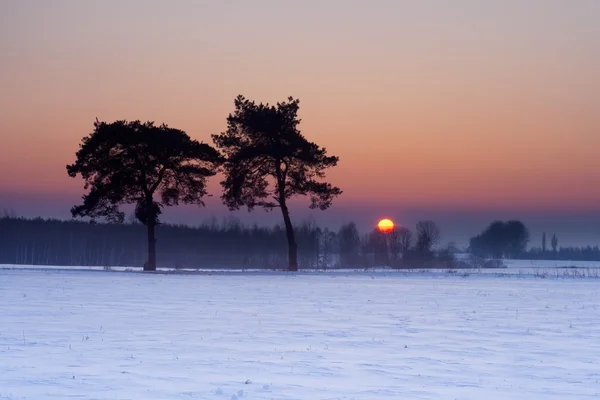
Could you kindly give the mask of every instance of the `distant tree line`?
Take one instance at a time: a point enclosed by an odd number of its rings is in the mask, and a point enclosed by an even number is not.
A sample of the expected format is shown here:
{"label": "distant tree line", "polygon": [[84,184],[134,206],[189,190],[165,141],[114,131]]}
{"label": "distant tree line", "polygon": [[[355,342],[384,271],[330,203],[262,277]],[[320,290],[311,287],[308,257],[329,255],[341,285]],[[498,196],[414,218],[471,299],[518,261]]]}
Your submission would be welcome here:
{"label": "distant tree line", "polygon": [[556,234],[552,234],[549,248],[546,233],[542,233],[541,246],[528,246],[531,240],[529,231],[522,221],[513,220],[511,221],[494,221],[481,233],[472,238],[467,251],[472,255],[485,258],[496,259],[510,258],[515,259],[542,260],[600,261],[600,250],[599,246],[573,247],[559,247],[559,241]]}
{"label": "distant tree line", "polygon": [[[92,223],[80,221],[35,218],[31,219],[17,217],[14,213],[5,212],[0,218],[0,264],[62,265],[67,266],[111,266],[142,267],[147,260],[147,241],[143,238],[146,228],[133,217],[123,223]],[[365,268],[383,266],[398,268],[457,268],[470,266],[456,260],[454,254],[462,252],[451,243],[439,247],[441,231],[434,222],[425,220],[417,222],[414,231],[406,227],[397,227],[387,234],[375,229],[365,234],[361,234],[353,222],[344,223],[337,232],[319,227],[312,221],[306,221],[294,227],[298,248],[298,268]],[[231,218],[219,222],[215,219],[197,226],[161,224],[156,229],[156,236],[161,244],[156,251],[157,266],[168,268],[207,268],[283,269],[287,267],[288,257],[285,227],[278,225],[271,227],[244,224]],[[554,234],[551,241],[554,245],[544,251],[542,247],[524,248],[528,231],[522,223],[494,223],[472,239],[469,253],[480,260],[509,258],[590,261],[600,261],[600,247],[558,247],[558,240]]]}
{"label": "distant tree line", "polygon": [[[60,265],[65,266],[125,266],[142,267],[147,261],[147,242],[144,234],[147,228],[138,222],[114,223],[92,223],[80,221],[35,218],[31,219],[3,216],[0,220],[0,264]],[[161,224],[156,229],[156,236],[161,244],[156,250],[157,264],[162,267],[173,268],[285,268],[287,264],[285,231],[280,227],[245,226],[235,220],[225,220],[219,223],[215,220],[195,227],[181,225]],[[302,267],[318,267],[320,254],[319,242],[321,230],[313,224],[307,222],[296,227],[298,242],[300,246],[299,260]]]}
{"label": "distant tree line", "polygon": [[582,246],[580,247],[560,247],[553,251],[543,251],[541,247],[533,247],[523,254],[522,258],[532,260],[551,260],[574,261],[600,261],[600,246]]}
{"label": "distant tree line", "polygon": [[556,233],[552,234],[550,241],[550,247],[547,246],[547,235],[543,231],[541,241],[541,246],[533,246],[524,254],[522,258],[531,260],[542,259],[548,260],[579,261],[600,261],[600,246],[563,247],[559,247],[559,242]]}
{"label": "distant tree line", "polygon": [[383,232],[375,228],[369,233],[361,235],[353,222],[346,223],[339,230],[334,238],[335,248],[339,257],[339,266],[344,267],[358,267],[389,266],[397,268],[436,267],[451,267],[454,259],[449,249],[435,250],[434,248],[440,241],[441,235],[439,227],[431,219],[417,222],[414,233],[408,227],[395,227],[389,232]]}
{"label": "distant tree line", "polygon": [[[67,266],[125,266],[142,267],[146,261],[148,243],[144,238],[145,227],[133,218],[129,222],[117,223],[94,223],[79,221],[36,218],[30,219],[17,217],[13,214],[5,214],[0,220],[0,264],[62,265]],[[433,250],[440,238],[440,230],[433,221],[420,221],[416,226],[415,233],[405,227],[398,228],[389,233],[383,233],[376,229],[366,234],[360,234],[355,224],[351,222],[345,224],[337,231],[319,227],[311,220],[294,227],[298,248],[298,268],[362,268],[379,266],[406,267],[449,267],[453,261],[452,253],[458,251],[451,246],[442,250]],[[287,267],[286,234],[284,226],[267,227],[255,225],[245,225],[234,219],[226,219],[219,223],[215,220],[194,227],[182,225],[161,224],[156,227],[156,236],[162,245],[156,248],[157,266],[169,268],[216,268],[281,269]]]}

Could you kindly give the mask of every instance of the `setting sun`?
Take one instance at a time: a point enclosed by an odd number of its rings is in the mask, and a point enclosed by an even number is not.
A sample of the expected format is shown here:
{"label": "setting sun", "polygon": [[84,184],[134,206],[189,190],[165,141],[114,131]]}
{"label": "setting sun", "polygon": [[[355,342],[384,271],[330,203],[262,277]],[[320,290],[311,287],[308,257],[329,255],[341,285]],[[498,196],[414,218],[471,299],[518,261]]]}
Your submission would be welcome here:
{"label": "setting sun", "polygon": [[380,232],[386,233],[392,231],[394,228],[394,222],[391,220],[386,218],[379,221],[377,227]]}

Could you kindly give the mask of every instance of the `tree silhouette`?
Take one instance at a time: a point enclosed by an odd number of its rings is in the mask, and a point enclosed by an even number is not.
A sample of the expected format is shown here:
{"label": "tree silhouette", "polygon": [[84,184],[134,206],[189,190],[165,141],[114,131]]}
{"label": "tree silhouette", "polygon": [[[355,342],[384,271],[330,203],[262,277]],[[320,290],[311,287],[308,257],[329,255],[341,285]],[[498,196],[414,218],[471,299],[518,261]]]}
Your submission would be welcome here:
{"label": "tree silhouette", "polygon": [[521,254],[525,252],[528,244],[530,240],[530,236],[529,231],[524,224],[524,223],[518,220],[510,220],[506,222],[505,227],[506,235],[509,240],[507,240],[508,244],[507,249],[507,255],[512,258],[518,258]]}
{"label": "tree silhouette", "polygon": [[375,228],[365,237],[363,247],[365,253],[371,255],[375,264],[380,266],[385,265],[389,265],[390,261],[388,245],[389,245],[389,233],[385,233],[376,228]]}
{"label": "tree silhouette", "polygon": [[407,227],[403,226],[395,226],[392,230],[385,235],[388,243],[392,263],[398,263],[402,257],[410,251],[412,240],[412,233]]}
{"label": "tree silhouette", "polygon": [[470,252],[477,256],[498,258],[507,257],[516,258],[524,252],[529,241],[529,231],[521,221],[513,220],[507,222],[499,221],[494,221],[480,234],[470,239]]}
{"label": "tree silhouette", "polygon": [[412,242],[413,235],[411,231],[406,227],[402,226],[397,230],[398,242],[399,240],[400,251],[403,255],[405,254],[410,250]]}
{"label": "tree silhouette", "polygon": [[[143,270],[156,270],[156,249],[155,228],[160,222],[161,207],[176,205],[180,203],[204,205],[202,198],[206,195],[206,179],[216,174],[216,168],[220,161],[219,153],[210,145],[191,139],[185,132],[165,125],[155,126],[153,122],[142,123],[138,120],[130,122],[121,120],[110,123],[95,121],[93,132],[82,139],[75,163],[66,167],[69,176],[74,177],[80,174],[85,182],[84,189],[90,189],[83,197],[83,204],[70,209],[73,217],[89,217],[93,220],[101,216],[109,221],[122,223],[126,215],[118,209],[120,204],[135,204],[135,218],[147,227],[148,243],[148,260]],[[160,194],[160,202],[154,199],[155,194]]]}
{"label": "tree silhouette", "polygon": [[553,234],[552,238],[551,239],[551,244],[552,250],[555,254],[556,253],[558,245],[558,239],[556,235],[557,234]]}
{"label": "tree silhouette", "polygon": [[289,97],[287,102],[277,103],[275,107],[264,103],[257,104],[240,95],[234,100],[235,111],[227,117],[228,130],[218,135],[212,135],[216,147],[221,150],[226,160],[224,164],[225,179],[221,183],[224,189],[222,199],[231,211],[244,206],[250,211],[259,205],[268,211],[277,207],[281,209],[286,231],[288,246],[289,270],[296,271],[298,267],[297,258],[297,246],[287,200],[296,195],[310,196],[311,200],[310,208],[325,210],[331,205],[333,199],[343,193],[339,188],[317,180],[325,177],[325,169],[337,165],[338,157],[327,155],[326,149],[308,141],[297,128],[300,121],[297,116],[300,101]]}
{"label": "tree silhouette", "polygon": [[423,257],[432,257],[432,247],[437,244],[440,238],[440,230],[434,221],[428,220],[419,221],[416,226],[416,238],[415,249],[417,253]]}
{"label": "tree silhouette", "polygon": [[341,226],[337,234],[339,243],[340,261],[340,265],[343,267],[354,266],[358,265],[360,261],[359,257],[359,253],[361,241],[359,232],[354,222],[350,222]]}
{"label": "tree silhouette", "polygon": [[543,232],[542,237],[542,251],[544,254],[547,250],[546,243],[546,234],[547,233]]}

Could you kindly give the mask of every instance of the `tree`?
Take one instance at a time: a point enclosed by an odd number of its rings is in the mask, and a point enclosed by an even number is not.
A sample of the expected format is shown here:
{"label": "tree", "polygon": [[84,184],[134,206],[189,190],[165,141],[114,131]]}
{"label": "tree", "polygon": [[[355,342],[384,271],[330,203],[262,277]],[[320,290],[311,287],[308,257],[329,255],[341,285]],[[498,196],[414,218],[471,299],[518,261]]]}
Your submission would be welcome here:
{"label": "tree", "polygon": [[[112,222],[124,222],[125,214],[118,209],[120,204],[135,204],[135,218],[147,227],[148,251],[148,260],[143,269],[151,271],[156,270],[156,249],[155,228],[160,222],[161,207],[176,205],[180,203],[204,205],[202,198],[207,195],[206,186],[207,178],[216,174],[216,168],[221,160],[217,151],[209,145],[192,139],[183,131],[165,125],[155,126],[153,122],[142,123],[138,120],[129,122],[123,120],[107,123],[96,120],[93,132],[82,139],[75,163],[66,166],[69,177],[76,177],[79,173],[85,181],[84,189],[90,189],[83,197],[83,204],[70,209],[73,217],[89,217],[93,220],[99,217],[103,217]],[[157,193],[160,197],[160,202],[154,198]]]}
{"label": "tree", "polygon": [[508,257],[516,258],[526,250],[526,246],[529,241],[529,231],[521,221],[513,220],[508,222],[498,221],[494,221],[480,234],[470,239],[470,252],[476,256],[497,258]]}
{"label": "tree", "polygon": [[391,231],[384,233],[386,239],[388,251],[390,258],[390,262],[393,266],[400,258],[402,247],[401,239],[399,235],[399,230],[395,225]]}
{"label": "tree", "polygon": [[506,240],[507,248],[507,255],[512,258],[516,258],[524,252],[530,239],[529,231],[523,223],[523,222],[516,220],[511,220],[506,222],[505,229]]}
{"label": "tree", "polygon": [[221,198],[231,211],[246,206],[249,212],[257,206],[269,211],[280,207],[284,221],[288,245],[288,269],[296,272],[298,268],[296,240],[287,201],[294,196],[310,196],[311,200],[310,208],[325,210],[329,208],[334,198],[343,193],[340,189],[318,179],[324,178],[326,169],[337,165],[339,158],[335,156],[328,156],[326,150],[307,140],[297,128],[300,121],[297,116],[300,101],[289,97],[287,102],[278,103],[274,106],[262,103],[258,104],[239,95],[234,101],[235,111],[227,117],[227,132],[212,136],[214,143],[224,156],[224,168],[225,178],[221,183],[224,189]]}
{"label": "tree", "polygon": [[431,248],[439,241],[440,237],[440,231],[435,222],[428,220],[424,221],[419,221],[416,226],[416,240],[415,249],[417,253],[423,256],[431,254]]}
{"label": "tree", "polygon": [[340,254],[340,265],[343,267],[358,265],[359,259],[359,251],[361,242],[358,230],[354,222],[350,222],[341,226],[337,234]]}
{"label": "tree", "polygon": [[392,259],[391,258],[392,263],[398,262],[402,255],[402,257],[409,252],[412,242],[412,232],[407,228],[403,226],[397,227],[395,226],[390,232],[386,234],[387,240],[389,244],[389,248]]}
{"label": "tree", "polygon": [[543,232],[542,237],[542,252],[545,253],[546,253],[547,248],[546,245],[546,234],[547,233]]}
{"label": "tree", "polygon": [[413,234],[412,233],[408,228],[404,227],[400,227],[397,231],[397,235],[399,243],[400,248],[400,252],[404,255],[405,254],[410,250],[412,243]]}
{"label": "tree", "polygon": [[332,258],[335,252],[337,245],[337,237],[335,233],[326,228],[324,229],[318,229],[319,234],[318,247],[317,265],[320,265],[323,269],[327,269],[332,266]]}
{"label": "tree", "polygon": [[558,239],[556,235],[557,234],[553,234],[552,238],[551,239],[551,246],[553,253],[556,253],[558,245]]}
{"label": "tree", "polygon": [[371,256],[376,265],[381,266],[386,265],[390,262],[388,251],[388,233],[381,232],[379,229],[375,228],[368,234],[364,237],[363,244],[363,249],[364,253]]}

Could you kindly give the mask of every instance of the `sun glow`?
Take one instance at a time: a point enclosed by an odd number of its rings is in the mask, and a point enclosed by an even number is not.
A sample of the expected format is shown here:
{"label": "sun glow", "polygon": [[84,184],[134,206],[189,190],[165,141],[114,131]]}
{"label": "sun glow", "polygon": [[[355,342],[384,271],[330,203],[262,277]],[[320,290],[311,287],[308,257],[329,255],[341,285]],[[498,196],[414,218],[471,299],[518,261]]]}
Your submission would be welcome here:
{"label": "sun glow", "polygon": [[393,230],[395,225],[393,221],[389,219],[385,218],[380,220],[377,225],[378,230],[383,233],[387,233],[392,231]]}

